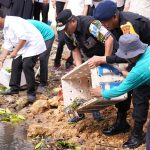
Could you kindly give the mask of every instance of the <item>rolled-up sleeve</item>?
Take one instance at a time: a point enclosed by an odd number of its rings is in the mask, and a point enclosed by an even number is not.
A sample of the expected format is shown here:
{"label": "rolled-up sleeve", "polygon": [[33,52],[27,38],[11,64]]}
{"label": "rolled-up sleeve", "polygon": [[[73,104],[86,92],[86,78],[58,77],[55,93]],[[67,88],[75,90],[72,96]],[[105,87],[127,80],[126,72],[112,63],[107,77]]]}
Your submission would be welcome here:
{"label": "rolled-up sleeve", "polygon": [[12,51],[13,47],[13,46],[9,40],[9,38],[8,40],[5,36],[4,38],[4,42],[2,46],[3,48],[9,51]]}
{"label": "rolled-up sleeve", "polygon": [[89,29],[89,31],[93,36],[97,38],[97,40],[103,43],[104,43],[111,34],[111,32],[106,29],[101,23],[100,21],[96,20],[95,20],[90,24]]}

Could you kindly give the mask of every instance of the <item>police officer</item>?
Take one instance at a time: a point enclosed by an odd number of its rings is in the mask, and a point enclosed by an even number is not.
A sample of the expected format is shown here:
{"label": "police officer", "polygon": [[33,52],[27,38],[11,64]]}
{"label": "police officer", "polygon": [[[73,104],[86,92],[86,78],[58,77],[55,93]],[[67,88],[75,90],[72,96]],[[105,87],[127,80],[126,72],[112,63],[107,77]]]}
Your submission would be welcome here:
{"label": "police officer", "polygon": [[[61,12],[56,19],[57,23],[57,30],[64,30],[65,32],[65,40],[66,44],[71,51],[72,51],[73,58],[76,66],[78,66],[83,63],[82,62],[82,56],[86,59],[91,57],[95,55],[101,56],[105,55],[108,56],[112,54],[113,47],[113,43],[115,48],[115,43],[113,38],[111,34],[105,27],[101,25],[100,21],[94,19],[93,17],[89,16],[73,16],[71,10],[67,9]],[[76,122],[84,118],[84,114],[79,114],[79,118],[72,118],[68,121],[70,122]],[[95,115],[93,114],[94,119],[95,119]]]}
{"label": "police officer", "polygon": [[[117,11],[117,7],[115,3],[110,1],[104,1],[98,5],[93,16],[97,19],[101,21],[104,26],[108,29],[112,31],[112,32],[116,38],[118,40],[121,35],[126,33],[131,34],[137,34],[142,42],[148,44],[149,46],[150,42],[150,20],[144,17],[134,13],[128,12],[121,12]],[[134,126],[128,141],[123,144],[123,147],[128,148],[135,148],[142,144],[145,138],[145,136],[143,136],[143,126],[147,119],[148,109],[146,101],[147,99],[146,95],[140,96],[141,91],[138,87],[133,93],[133,103],[134,107],[133,116],[135,123],[134,121]],[[117,104],[116,106],[118,109],[116,122],[110,127],[103,130],[104,134],[109,136],[128,131],[130,127],[127,124],[126,118],[127,116],[127,111],[129,110],[130,106],[130,99],[127,99],[129,100]],[[119,58],[115,56],[99,57],[95,56],[89,60],[89,65],[92,67],[98,64],[105,63],[113,63],[118,62]],[[145,89],[142,89],[142,92],[146,91],[146,87]]]}
{"label": "police officer", "polygon": [[59,14],[56,20],[57,22],[57,28],[60,32],[60,30],[64,30],[65,32],[65,41],[68,47],[72,52],[76,67],[82,63],[81,54],[82,51],[82,54],[89,58],[93,56],[94,55],[102,56],[104,55],[108,56],[112,54],[113,46],[113,38],[111,34],[105,27],[101,25],[100,21],[94,19],[93,17],[89,16],[73,16],[71,10],[67,9],[66,9]]}

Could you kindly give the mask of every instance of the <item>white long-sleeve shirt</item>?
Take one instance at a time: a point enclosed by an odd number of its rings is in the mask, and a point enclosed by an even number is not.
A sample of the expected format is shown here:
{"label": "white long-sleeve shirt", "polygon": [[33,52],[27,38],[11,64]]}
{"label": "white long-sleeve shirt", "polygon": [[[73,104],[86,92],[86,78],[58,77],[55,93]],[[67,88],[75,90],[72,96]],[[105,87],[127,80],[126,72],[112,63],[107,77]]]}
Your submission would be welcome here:
{"label": "white long-sleeve shirt", "polygon": [[67,5],[67,9],[70,9],[71,10],[73,15],[78,16],[79,15],[83,15],[84,11],[84,6],[87,5],[92,5],[92,0],[67,0],[68,4]]}
{"label": "white long-sleeve shirt", "polygon": [[42,53],[46,50],[46,46],[43,38],[40,32],[28,21],[19,17],[10,16],[6,16],[4,26],[3,32],[4,36],[4,41],[3,48],[9,50],[9,51],[13,51],[13,48],[18,44],[19,40],[26,40],[26,42],[24,46],[18,51],[18,55],[22,55],[22,58],[34,56],[38,55]]}

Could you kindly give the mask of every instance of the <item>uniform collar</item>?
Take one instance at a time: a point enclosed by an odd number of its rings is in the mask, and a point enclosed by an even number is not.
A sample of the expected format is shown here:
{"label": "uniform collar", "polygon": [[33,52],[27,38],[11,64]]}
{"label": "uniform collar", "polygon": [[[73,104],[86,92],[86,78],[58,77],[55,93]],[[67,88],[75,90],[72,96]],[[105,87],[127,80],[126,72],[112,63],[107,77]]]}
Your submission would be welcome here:
{"label": "uniform collar", "polygon": [[75,33],[77,33],[81,32],[81,21],[79,17],[77,17],[77,27]]}

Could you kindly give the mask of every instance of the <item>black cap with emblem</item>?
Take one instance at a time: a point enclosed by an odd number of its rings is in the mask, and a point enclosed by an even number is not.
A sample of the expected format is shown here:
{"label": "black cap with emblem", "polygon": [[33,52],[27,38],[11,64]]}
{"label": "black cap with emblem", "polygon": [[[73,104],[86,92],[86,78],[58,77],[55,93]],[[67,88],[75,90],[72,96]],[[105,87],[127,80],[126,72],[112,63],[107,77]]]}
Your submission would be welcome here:
{"label": "black cap with emblem", "polygon": [[73,17],[72,13],[70,9],[66,9],[62,11],[61,11],[59,15],[58,15],[56,19],[57,25],[57,30],[60,31],[65,29],[66,25],[71,19]]}

